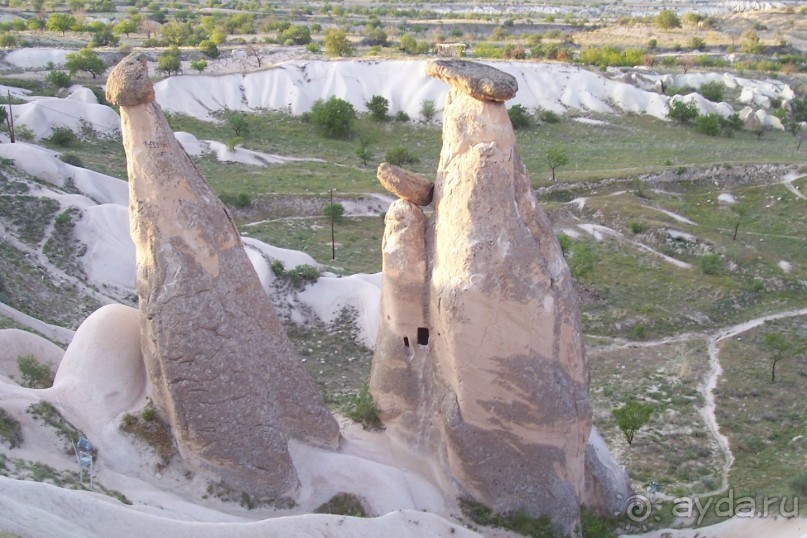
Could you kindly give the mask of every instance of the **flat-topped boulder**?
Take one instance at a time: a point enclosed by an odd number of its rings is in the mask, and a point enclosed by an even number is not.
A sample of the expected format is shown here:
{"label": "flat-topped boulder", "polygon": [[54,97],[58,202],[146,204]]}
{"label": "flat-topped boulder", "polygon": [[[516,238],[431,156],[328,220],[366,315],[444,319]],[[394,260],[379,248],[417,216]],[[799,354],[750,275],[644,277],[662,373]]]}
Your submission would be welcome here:
{"label": "flat-topped boulder", "polygon": [[515,77],[490,66],[464,60],[451,59],[449,60],[435,60],[428,63],[426,70],[428,75],[446,82],[453,88],[457,89],[478,100],[485,101],[503,102],[514,97],[519,89]]}
{"label": "flat-topped boulder", "polygon": [[385,162],[382,162],[377,169],[377,177],[383,187],[393,194],[404,200],[420,206],[425,206],[431,203],[433,194],[433,184],[429,181],[415,173]]}

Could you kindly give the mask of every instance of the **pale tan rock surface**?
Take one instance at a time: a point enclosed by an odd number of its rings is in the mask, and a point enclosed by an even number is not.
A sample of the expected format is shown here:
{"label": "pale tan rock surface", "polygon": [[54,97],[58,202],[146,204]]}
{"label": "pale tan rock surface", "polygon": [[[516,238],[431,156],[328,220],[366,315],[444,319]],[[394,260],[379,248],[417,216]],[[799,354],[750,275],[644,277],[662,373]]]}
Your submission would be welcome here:
{"label": "pale tan rock surface", "polygon": [[[596,467],[596,477],[586,472],[586,453],[592,426],[592,409],[588,398],[589,374],[572,280],[549,221],[538,206],[516,147],[514,134],[504,104],[470,95],[467,88],[483,85],[472,80],[474,69],[466,68],[467,80],[439,74],[453,85],[447,97],[443,120],[443,146],[434,193],[434,214],[421,238],[421,224],[399,205],[387,222],[383,251],[382,313],[370,387],[390,433],[424,453],[434,453],[436,462],[456,484],[460,495],[468,495],[501,513],[524,509],[536,516],[547,515],[571,533],[578,523],[583,502],[604,510],[612,508],[601,496],[623,494],[609,487],[608,467]],[[425,290],[420,290],[420,251],[425,249]],[[590,451],[589,458],[599,461],[597,451]],[[486,81],[497,77],[485,74]]]}
{"label": "pale tan rock surface", "polygon": [[[121,106],[123,141],[128,163],[131,235],[136,246],[137,283],[140,305],[142,350],[155,403],[171,424],[182,457],[188,464],[220,476],[228,486],[263,499],[293,495],[299,485],[287,447],[290,437],[319,446],[337,447],[339,436],[337,423],[322,403],[319,392],[292,347],[242,247],[239,235],[228,212],[177,142],[156,102]],[[131,80],[137,96],[149,95],[142,87],[146,68],[133,54],[110,74],[118,89],[110,93],[111,98],[132,93],[128,85]]]}
{"label": "pale tan rock surface", "polygon": [[433,196],[433,184],[417,174],[394,165],[384,162],[379,165],[377,172],[377,177],[384,188],[393,194],[407,201],[420,206],[425,206],[431,203]]}
{"label": "pale tan rock surface", "polygon": [[478,100],[499,102],[508,100],[514,97],[518,90],[518,85],[515,77],[500,70],[486,65],[464,60],[448,59],[429,62],[426,69],[428,75],[444,81],[454,88]]}

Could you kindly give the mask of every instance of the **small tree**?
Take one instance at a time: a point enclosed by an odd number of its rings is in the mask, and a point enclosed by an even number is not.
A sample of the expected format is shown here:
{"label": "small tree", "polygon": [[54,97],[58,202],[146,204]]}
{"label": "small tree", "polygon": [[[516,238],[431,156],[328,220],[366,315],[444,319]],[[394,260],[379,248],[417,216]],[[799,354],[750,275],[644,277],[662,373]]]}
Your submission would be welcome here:
{"label": "small tree", "polygon": [[65,88],[71,86],[71,79],[68,73],[62,71],[54,70],[49,72],[46,76],[45,80],[50,84],[56,89]]}
{"label": "small tree", "polygon": [[17,362],[18,368],[21,374],[21,384],[25,387],[39,389],[43,389],[52,386],[54,373],[50,364],[44,364],[39,362],[34,355],[27,355],[18,357]]}
{"label": "small tree", "polygon": [[63,35],[76,24],[76,19],[73,15],[65,13],[52,13],[48,18],[45,24],[46,29],[49,31],[59,32]]}
{"label": "small tree", "polygon": [[753,30],[749,30],[742,35],[741,51],[750,54],[759,54],[762,50],[762,46],[758,34]]}
{"label": "small tree", "polygon": [[612,410],[612,414],[618,426],[625,436],[627,442],[631,447],[636,432],[648,422],[654,409],[652,405],[648,404],[644,404],[635,400],[631,400],[626,403],[620,408]]}
{"label": "small tree", "polygon": [[323,207],[323,215],[329,219],[331,219],[336,222],[340,221],[344,213],[344,207],[341,203],[335,202],[327,202]]}
{"label": "small tree", "polygon": [[695,130],[703,134],[710,136],[717,136],[721,131],[721,126],[720,117],[716,114],[707,114],[705,115],[700,115],[695,118]]}
{"label": "small tree", "polygon": [[125,34],[128,38],[130,34],[137,31],[138,23],[135,19],[122,19],[115,24],[112,29],[117,35]]}
{"label": "small tree", "polygon": [[790,341],[785,339],[781,334],[775,333],[767,333],[764,338],[764,345],[771,353],[769,358],[771,366],[771,383],[775,383],[776,367],[779,362],[785,358],[788,353],[795,353],[794,344]]}
{"label": "small tree", "polygon": [[216,58],[220,55],[220,51],[217,45],[213,42],[209,40],[202,40],[198,45],[198,49],[204,54],[208,57],[212,58]]}
{"label": "small tree", "polygon": [[65,65],[71,76],[80,71],[84,71],[89,72],[94,79],[106,69],[106,65],[102,58],[95,53],[91,48],[85,48],[78,51],[66,54]]}
{"label": "small tree", "polygon": [[199,59],[199,60],[195,60],[191,61],[190,66],[192,69],[196,70],[200,73],[201,73],[206,69],[208,65],[205,59]]}
{"label": "small tree", "polygon": [[389,119],[388,113],[389,109],[389,101],[382,96],[374,95],[365,104],[374,120],[381,122]]}
{"label": "small tree", "polygon": [[684,124],[692,123],[698,116],[698,106],[693,102],[685,102],[679,99],[675,99],[670,102],[668,113],[669,118]]}
{"label": "small tree", "polygon": [[346,31],[331,27],[326,30],[324,41],[324,50],[328,56],[350,56],[353,51],[353,44],[349,41]]}
{"label": "small tree", "polygon": [[726,86],[722,82],[716,81],[710,81],[703,84],[698,88],[698,92],[705,98],[713,102],[722,102],[725,97]]}
{"label": "small tree", "polygon": [[569,163],[569,158],[566,149],[561,147],[555,147],[548,150],[545,157],[547,163],[551,170],[551,180],[554,184],[556,180],[555,172],[557,167],[563,166]]}
{"label": "small tree", "polygon": [[435,101],[430,99],[425,99],[422,103],[420,112],[421,116],[425,122],[429,122],[435,117],[436,113],[436,108]]}
{"label": "small tree", "polygon": [[740,203],[741,204],[735,204],[731,206],[731,210],[736,214],[737,219],[735,222],[734,231],[733,235],[732,240],[736,240],[739,228],[742,221],[746,216],[748,212],[748,206],[744,204]]}
{"label": "small tree", "polygon": [[360,136],[358,140],[358,145],[355,151],[356,154],[362,162],[363,166],[367,166],[368,161],[373,157],[373,153],[369,146],[369,139],[364,136]]}
{"label": "small tree", "polygon": [[349,102],[333,96],[326,101],[320,99],[316,101],[312,107],[310,115],[311,121],[323,135],[330,138],[345,139],[349,137],[352,132],[354,122],[356,118],[356,112],[353,106]]}
{"label": "small tree", "polygon": [[678,28],[682,26],[680,20],[673,10],[663,10],[658,13],[655,19],[655,25],[664,30],[668,30],[674,28]]}
{"label": "small tree", "polygon": [[181,63],[179,55],[179,51],[177,47],[170,47],[159,55],[157,63],[156,70],[164,73],[169,76],[173,73],[178,75],[181,70]]}
{"label": "small tree", "polygon": [[258,68],[260,68],[265,57],[266,53],[264,49],[253,44],[249,44],[245,49],[247,56],[255,58]]}
{"label": "small tree", "polygon": [[225,121],[233,131],[236,137],[244,137],[248,135],[249,129],[249,124],[246,115],[240,112],[225,109],[224,116]]}

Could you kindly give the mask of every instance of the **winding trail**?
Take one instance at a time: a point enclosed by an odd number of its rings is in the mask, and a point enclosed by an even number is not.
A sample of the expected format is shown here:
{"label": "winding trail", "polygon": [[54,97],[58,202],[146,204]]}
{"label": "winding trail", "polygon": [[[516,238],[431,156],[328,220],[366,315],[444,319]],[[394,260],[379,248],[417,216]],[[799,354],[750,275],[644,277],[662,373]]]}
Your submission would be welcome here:
{"label": "winding trail", "polygon": [[[729,473],[734,461],[728,438],[720,432],[715,413],[716,405],[714,390],[723,371],[719,361],[720,342],[761,326],[764,322],[807,315],[807,307],[765,315],[742,323],[705,333],[686,333],[653,341],[633,342],[620,339],[606,345],[590,347],[590,351],[610,351],[631,348],[645,348],[686,342],[701,338],[708,338],[708,349],[709,369],[703,382],[699,387],[699,392],[703,395],[704,405],[699,411],[707,428],[717,444],[723,456],[720,488],[712,491],[702,492],[693,492],[690,496],[708,497],[724,493],[729,487]],[[663,500],[671,500],[675,497],[657,493],[656,497]]]}

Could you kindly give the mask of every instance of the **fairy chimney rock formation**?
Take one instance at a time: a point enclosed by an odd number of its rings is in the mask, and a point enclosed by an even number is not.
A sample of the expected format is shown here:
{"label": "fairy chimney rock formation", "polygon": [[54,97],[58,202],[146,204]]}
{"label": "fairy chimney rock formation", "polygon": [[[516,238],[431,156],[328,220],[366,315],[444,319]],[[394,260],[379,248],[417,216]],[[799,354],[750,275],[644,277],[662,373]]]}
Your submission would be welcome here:
{"label": "fairy chimney rock formation", "polygon": [[431,62],[427,72],[451,84],[443,115],[443,146],[435,185],[433,216],[422,223],[419,208],[399,199],[387,214],[383,250],[382,313],[369,387],[390,434],[426,455],[436,454],[437,462],[460,495],[469,496],[501,513],[524,509],[536,516],[547,515],[571,534],[579,523],[581,503],[606,511],[620,504],[604,497],[626,494],[625,488],[610,485],[607,474],[614,466],[588,464],[586,459],[610,458],[587,449],[592,426],[592,411],[588,396],[589,375],[572,279],[549,221],[537,204],[503,101],[514,96],[518,86],[514,78],[493,68],[464,61],[452,60]]}
{"label": "fairy chimney rock formation", "polygon": [[243,249],[238,232],[228,212],[176,140],[155,100],[143,57],[131,54],[110,73],[106,99],[120,107],[124,148],[127,156],[130,193],[130,228],[136,248],[138,293],[140,302],[141,344],[156,407],[170,422],[183,459],[192,466],[211,472],[233,488],[265,500],[294,495],[300,484],[287,447],[291,438],[325,447],[339,446],[338,425],[321,400],[320,394],[295,353]]}

